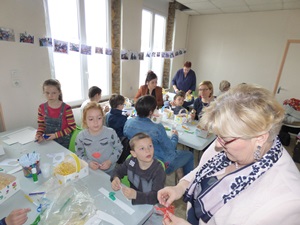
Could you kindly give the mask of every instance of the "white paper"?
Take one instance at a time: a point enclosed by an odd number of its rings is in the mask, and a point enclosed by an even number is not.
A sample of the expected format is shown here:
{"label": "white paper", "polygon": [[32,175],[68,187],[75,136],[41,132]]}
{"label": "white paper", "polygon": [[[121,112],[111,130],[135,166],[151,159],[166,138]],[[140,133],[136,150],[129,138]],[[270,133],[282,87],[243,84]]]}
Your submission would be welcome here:
{"label": "white paper", "polygon": [[16,167],[14,166],[19,166],[19,164],[18,159],[10,158],[8,158],[3,160],[0,162],[1,167],[2,166],[11,166]]}
{"label": "white paper", "polygon": [[109,193],[105,188],[101,188],[97,191],[99,191],[105,196],[117,205],[122,209],[128,213],[129,214],[131,215],[136,211],[130,207],[126,204],[120,200],[115,196],[115,198],[117,199],[113,200],[110,198],[109,197]]}
{"label": "white paper", "polygon": [[0,155],[4,155],[5,154],[4,149],[2,145],[0,145]]}
{"label": "white paper", "polygon": [[34,141],[35,136],[36,132],[36,130],[28,129],[30,128],[26,128],[15,132],[10,133],[4,136],[7,139],[3,139],[3,142],[9,145],[19,142],[21,144],[25,144]]}

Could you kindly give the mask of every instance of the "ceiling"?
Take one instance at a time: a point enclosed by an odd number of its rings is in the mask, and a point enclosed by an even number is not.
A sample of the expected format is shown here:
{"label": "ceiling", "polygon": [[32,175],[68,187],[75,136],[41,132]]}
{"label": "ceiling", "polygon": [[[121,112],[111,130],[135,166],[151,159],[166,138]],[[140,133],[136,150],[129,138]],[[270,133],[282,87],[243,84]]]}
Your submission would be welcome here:
{"label": "ceiling", "polygon": [[187,7],[187,9],[181,10],[190,15],[201,15],[213,14],[236,13],[253,12],[264,11],[281,10],[300,9],[300,0],[175,0],[178,2]]}

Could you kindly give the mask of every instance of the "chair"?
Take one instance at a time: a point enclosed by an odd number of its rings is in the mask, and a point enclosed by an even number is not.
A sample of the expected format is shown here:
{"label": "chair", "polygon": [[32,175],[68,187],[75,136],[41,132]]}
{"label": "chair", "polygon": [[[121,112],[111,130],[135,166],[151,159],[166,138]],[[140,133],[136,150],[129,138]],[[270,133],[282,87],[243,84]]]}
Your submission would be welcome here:
{"label": "chair", "polygon": [[[128,187],[130,187],[130,183],[128,179],[128,176],[125,176],[121,179],[121,183]],[[164,162],[160,161],[162,160],[157,159],[162,165],[162,166],[165,171],[165,166]],[[132,157],[131,153],[126,159],[128,159]]]}
{"label": "chair", "polygon": [[75,144],[76,138],[78,134],[82,129],[81,127],[80,129],[80,127],[76,125],[76,129],[72,132],[70,142],[69,147],[68,149],[74,153],[75,153]]}

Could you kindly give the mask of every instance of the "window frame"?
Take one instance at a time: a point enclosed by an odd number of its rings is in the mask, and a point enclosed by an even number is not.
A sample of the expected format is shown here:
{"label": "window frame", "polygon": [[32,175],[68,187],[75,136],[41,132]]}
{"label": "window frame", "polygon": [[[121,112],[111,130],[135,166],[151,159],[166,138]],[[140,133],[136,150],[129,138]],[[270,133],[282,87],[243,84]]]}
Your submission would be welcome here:
{"label": "window frame", "polygon": [[[107,63],[106,67],[107,71],[108,89],[107,87],[108,93],[106,94],[102,94],[101,102],[108,99],[112,92],[112,79],[111,75],[112,67],[111,69],[112,59],[112,55],[105,55],[105,48],[111,48],[111,4],[110,0],[106,0],[106,11],[107,15],[106,30],[107,30],[106,35],[106,46],[96,46],[99,47],[103,47],[103,53],[102,57],[106,57]],[[82,54],[79,51],[80,57],[80,67],[81,99],[77,99],[73,101],[63,101],[72,106],[78,106],[82,104],[88,97],[88,92],[89,88],[88,83],[89,76],[88,65],[88,61],[87,59],[88,55]],[[78,33],[80,44],[86,43],[85,13],[85,2],[81,0],[76,0],[77,7],[78,25]],[[48,4],[48,0],[44,0],[45,13],[46,31],[47,37],[52,37],[53,41],[56,38],[51,35],[50,18]],[[56,79],[55,72],[54,60],[54,56],[55,52],[54,52],[53,48],[48,48],[49,63],[50,67],[51,78]],[[95,54],[95,46],[92,46],[92,54]],[[102,89],[100,84],[92,84],[98,86]],[[68,41],[67,39],[63,41]]]}

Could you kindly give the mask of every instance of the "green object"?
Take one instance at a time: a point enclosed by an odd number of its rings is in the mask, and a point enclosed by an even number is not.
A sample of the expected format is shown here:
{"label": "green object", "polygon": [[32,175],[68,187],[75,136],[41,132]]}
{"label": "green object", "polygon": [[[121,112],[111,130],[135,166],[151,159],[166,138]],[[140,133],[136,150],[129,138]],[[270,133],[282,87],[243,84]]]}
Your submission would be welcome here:
{"label": "green object", "polygon": [[62,212],[69,202],[70,202],[71,198],[71,197],[66,200],[66,201],[59,210],[59,212]]}
{"label": "green object", "polygon": [[38,179],[37,170],[34,166],[31,170],[34,183],[38,182]]}
{"label": "green object", "polygon": [[167,131],[171,131],[171,129],[167,127],[165,127],[166,132]]}
{"label": "green object", "polygon": [[109,198],[113,200],[113,201],[116,200],[116,197],[114,196],[115,194],[115,192],[110,192],[109,194]]}
{"label": "green object", "polygon": [[73,152],[74,154],[75,152],[75,144],[76,138],[78,134],[82,129],[81,127],[80,129],[80,127],[76,125],[76,129],[72,132],[69,146],[69,150]]}
{"label": "green object", "polygon": [[195,132],[191,131],[185,130],[183,131],[190,134],[193,134]]}

